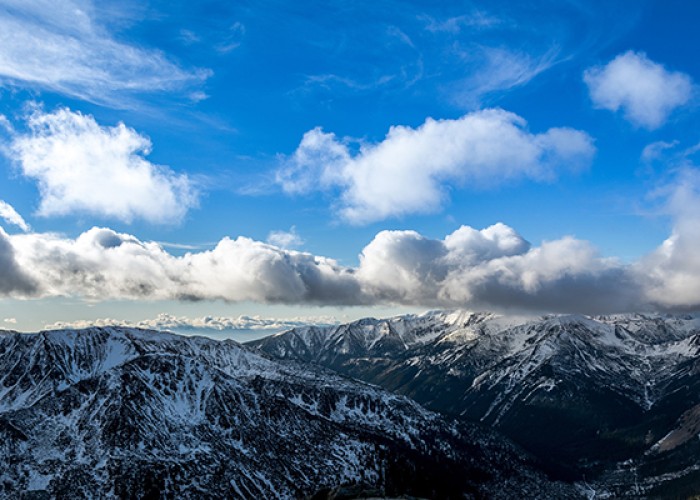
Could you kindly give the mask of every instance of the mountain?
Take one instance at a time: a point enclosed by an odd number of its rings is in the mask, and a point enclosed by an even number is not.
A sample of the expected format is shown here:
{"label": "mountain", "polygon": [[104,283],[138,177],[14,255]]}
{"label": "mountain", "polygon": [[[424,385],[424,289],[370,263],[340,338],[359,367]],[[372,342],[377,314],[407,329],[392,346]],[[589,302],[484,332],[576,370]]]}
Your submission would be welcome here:
{"label": "mountain", "polygon": [[127,328],[94,328],[77,331],[49,331],[36,334],[0,333],[0,498],[347,498],[359,495],[410,495],[429,498],[510,498],[518,496],[546,498],[580,498],[580,489],[551,481],[533,469],[534,460],[487,428],[450,421],[410,400],[371,385],[347,379],[322,368],[274,360],[241,347],[238,343]]}
{"label": "mountain", "polygon": [[466,421],[484,423],[500,431],[541,459],[549,473],[559,478],[585,480],[590,486],[619,495],[700,493],[700,359],[700,317],[638,314],[592,317],[576,315],[566,316],[520,317],[458,311],[418,314],[382,320],[368,319],[332,327],[300,327],[247,344],[251,348],[279,359],[296,360],[332,369],[341,374],[378,385],[418,401],[427,408]]}

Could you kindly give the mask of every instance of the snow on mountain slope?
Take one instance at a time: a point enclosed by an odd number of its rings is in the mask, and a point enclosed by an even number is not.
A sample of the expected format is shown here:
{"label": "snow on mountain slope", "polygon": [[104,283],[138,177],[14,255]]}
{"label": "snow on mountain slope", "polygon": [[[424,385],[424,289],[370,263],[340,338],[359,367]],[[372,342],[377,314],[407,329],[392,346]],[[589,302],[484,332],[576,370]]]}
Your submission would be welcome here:
{"label": "snow on mountain slope", "polygon": [[578,315],[552,315],[530,318],[458,311],[447,312],[433,311],[420,316],[411,315],[383,320],[367,320],[314,331],[313,341],[296,329],[246,344],[251,348],[282,359],[294,359],[315,363],[352,377],[374,383],[410,397],[433,410],[496,427],[548,463],[549,471],[566,477],[592,477],[618,461],[652,452],[651,446],[676,429],[675,437],[694,433],[695,425],[687,421],[700,397],[700,367],[700,315],[637,314],[593,317]]}
{"label": "snow on mountain slope", "polygon": [[362,383],[344,378],[320,368],[306,367],[294,362],[280,363],[242,348],[236,343],[125,328],[96,328],[81,330],[0,335],[0,497],[13,498],[26,493],[75,498],[113,497],[246,498],[294,498],[343,487],[366,493],[436,497],[489,496],[578,496],[571,487],[551,482],[531,468],[530,459],[494,433],[468,425],[451,423],[408,399]]}

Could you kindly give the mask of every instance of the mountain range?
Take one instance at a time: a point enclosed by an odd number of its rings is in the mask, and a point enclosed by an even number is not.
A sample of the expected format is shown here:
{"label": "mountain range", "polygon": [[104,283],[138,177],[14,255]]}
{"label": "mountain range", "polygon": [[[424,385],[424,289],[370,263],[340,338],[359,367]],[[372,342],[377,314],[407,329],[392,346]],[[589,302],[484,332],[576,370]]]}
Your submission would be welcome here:
{"label": "mountain range", "polygon": [[679,498],[700,493],[700,367],[700,317],[692,315],[633,314],[591,317],[576,315],[552,315],[537,317],[523,317],[461,311],[436,311],[381,320],[367,319],[330,327],[301,327],[249,343],[249,347],[281,360],[292,360],[326,368],[343,375],[368,382],[415,400],[427,408],[463,422],[480,423],[500,432],[537,457],[550,477],[579,483],[599,497],[640,496]]}
{"label": "mountain range", "polygon": [[342,498],[409,495],[426,498],[576,498],[582,495],[580,486],[551,480],[539,470],[537,460],[486,426],[454,420],[422,407],[411,399],[341,375],[313,364],[276,360],[233,342],[128,328],[115,327],[49,331],[32,334],[0,332],[0,498]]}
{"label": "mountain range", "polygon": [[349,498],[379,496],[435,498],[685,498],[700,494],[700,317],[695,315],[633,314],[589,317],[578,315],[517,316],[463,311],[437,311],[385,319],[365,319],[342,325],[297,327],[247,344],[124,327],[48,331],[36,333],[0,332],[0,498]]}

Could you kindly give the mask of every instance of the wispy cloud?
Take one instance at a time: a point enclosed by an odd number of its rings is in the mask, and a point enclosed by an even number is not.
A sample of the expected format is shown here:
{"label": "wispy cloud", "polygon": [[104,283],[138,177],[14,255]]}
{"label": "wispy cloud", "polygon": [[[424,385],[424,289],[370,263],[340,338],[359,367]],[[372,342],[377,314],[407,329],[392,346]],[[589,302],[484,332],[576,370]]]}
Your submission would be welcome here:
{"label": "wispy cloud", "polygon": [[277,172],[277,181],[287,193],[307,193],[317,190],[341,190],[341,199],[336,209],[342,218],[356,225],[407,214],[436,212],[445,204],[447,197],[446,184],[474,187],[488,187],[519,178],[546,180],[555,178],[560,170],[587,167],[595,151],[592,139],[584,132],[566,128],[553,128],[541,134],[530,133],[523,118],[497,108],[468,114],[456,120],[428,120],[418,128],[393,126],[384,140],[376,144],[361,143],[357,154],[353,154],[347,142],[317,128],[306,133],[296,151]]}
{"label": "wispy cloud", "polygon": [[150,140],[122,123],[112,127],[99,125],[92,116],[61,108],[50,114],[36,109],[28,118],[28,132],[14,134],[6,153],[18,163],[22,174],[37,181],[41,197],[38,215],[49,216],[83,213],[130,222],[134,219],[142,219],[155,223],[171,223],[180,221],[191,207],[197,205],[197,192],[191,179],[185,175],[172,172],[169,168],[151,163],[144,158],[151,150]]}
{"label": "wispy cloud", "polygon": [[23,231],[27,232],[31,229],[30,227],[23,218],[11,205],[4,201],[0,199],[0,218],[3,219],[10,224],[14,225],[18,227]]}
{"label": "wispy cloud", "polygon": [[689,76],[680,72],[667,70],[662,65],[650,60],[644,53],[629,51],[618,56],[604,66],[598,66],[587,69],[584,74],[584,80],[588,86],[591,98],[595,107],[612,111],[621,110],[625,118],[636,126],[652,129],[658,128],[664,124],[672,112],[689,101],[693,90],[693,83]]}
{"label": "wispy cloud", "polygon": [[[92,300],[115,299],[153,299],[251,301],[274,303],[353,304],[363,300],[359,287],[351,269],[344,268],[331,259],[283,249],[243,237],[235,239],[224,238],[211,250],[187,253],[179,257],[172,255],[155,242],[143,242],[132,236],[104,228],[94,228],[73,239],[51,234],[29,234],[4,236],[8,262],[4,271],[39,279],[37,296],[77,296]],[[24,291],[18,284],[0,291],[9,293],[15,288],[20,296]]]}
{"label": "wispy cloud", "polygon": [[215,48],[219,53],[226,54],[239,47],[245,34],[246,30],[245,26],[239,21],[233,23],[223,32],[219,41],[215,44]]}
{"label": "wispy cloud", "polygon": [[283,231],[279,230],[270,232],[267,238],[267,242],[278,247],[287,249],[291,248],[295,248],[303,245],[304,241],[298,233],[295,226],[292,226],[289,231]]}
{"label": "wispy cloud", "polygon": [[437,19],[433,17],[424,15],[418,17],[425,22],[425,29],[431,32],[445,32],[451,34],[458,34],[465,28],[486,28],[495,26],[503,22],[501,19],[484,11],[476,10],[469,14],[449,17],[442,19]]}
{"label": "wispy cloud", "polygon": [[117,39],[101,15],[100,8],[87,0],[62,0],[55,2],[36,0],[23,1],[3,0],[0,4],[0,81],[6,85],[28,86],[52,91],[98,103],[118,107],[123,106],[125,97],[137,92],[155,92],[179,90],[202,82],[212,73],[207,69],[184,69],[158,50],[141,47]]}

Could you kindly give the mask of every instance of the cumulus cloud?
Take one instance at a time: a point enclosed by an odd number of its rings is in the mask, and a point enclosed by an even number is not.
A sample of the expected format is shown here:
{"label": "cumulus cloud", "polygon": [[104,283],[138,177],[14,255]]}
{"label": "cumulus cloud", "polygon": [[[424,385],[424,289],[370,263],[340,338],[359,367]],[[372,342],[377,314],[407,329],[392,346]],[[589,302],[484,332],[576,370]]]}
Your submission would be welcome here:
{"label": "cumulus cloud", "polygon": [[[442,239],[430,239],[414,231],[380,231],[362,251],[358,267],[342,266],[330,258],[284,249],[243,237],[222,239],[213,249],[174,256],[156,242],[144,242],[131,235],[95,227],[73,239],[54,234],[36,233],[0,234],[0,296],[13,297],[71,296],[95,301],[114,299],[139,300],[214,300],[317,305],[402,305],[491,309],[517,309],[544,312],[606,313],[656,309],[681,310],[700,308],[700,264],[695,247],[700,238],[700,174],[689,169],[669,192],[668,211],[675,211],[676,223],[672,236],[652,254],[634,264],[624,264],[615,259],[602,257],[590,243],[569,236],[533,246],[513,229],[501,223],[479,230],[464,225]],[[162,316],[134,326],[173,329],[201,328],[206,329],[275,328],[279,325],[252,318],[181,318]]]}
{"label": "cumulus cloud", "polygon": [[297,232],[295,226],[292,226],[289,231],[271,231],[267,237],[267,241],[269,244],[283,248],[294,248],[303,245],[304,241]]}
{"label": "cumulus cloud", "polygon": [[80,320],[68,322],[57,322],[45,325],[45,329],[75,329],[91,327],[127,326],[139,328],[159,330],[167,330],[179,332],[198,331],[227,332],[233,332],[245,330],[269,331],[267,332],[281,331],[311,324],[318,325],[326,325],[337,324],[337,320],[331,317],[321,316],[286,318],[268,318],[257,316],[248,316],[244,315],[236,317],[206,316],[193,318],[184,316],[177,316],[165,313],[160,313],[155,318],[138,321],[130,321],[107,318],[91,320]]}
{"label": "cumulus cloud", "polygon": [[650,60],[644,53],[629,51],[618,56],[604,66],[598,66],[587,69],[584,74],[584,81],[588,86],[591,98],[595,107],[615,111],[621,110],[626,119],[635,125],[649,129],[655,129],[664,124],[673,110],[689,101],[693,87],[692,79],[684,73],[666,70],[662,65]]}
{"label": "cumulus cloud", "polygon": [[171,61],[160,51],[143,48],[118,41],[109,30],[108,22],[118,17],[118,8],[113,7],[104,12],[105,7],[94,4],[90,0],[31,1],[3,0],[0,4],[0,83],[38,87],[103,104],[122,106],[125,94],[142,91],[170,91],[193,85],[207,78],[211,72],[202,69],[186,70]]}
{"label": "cumulus cloud", "polygon": [[180,221],[191,207],[197,205],[197,192],[191,180],[185,174],[177,174],[166,167],[153,164],[144,158],[151,152],[151,140],[121,123],[113,127],[101,126],[92,116],[62,108],[52,113],[36,111],[28,118],[28,131],[23,134],[15,134],[8,149],[8,154],[15,159],[24,175],[37,181],[41,196],[38,215],[49,216],[82,213],[117,219],[128,222],[138,218],[154,223],[172,223]]}
{"label": "cumulus cloud", "polygon": [[499,308],[523,308],[539,310],[594,312],[626,310],[637,304],[634,288],[627,290],[619,285],[621,281],[633,281],[627,270],[617,262],[601,258],[590,244],[568,237],[533,247],[511,228],[500,223],[480,231],[464,226],[442,240],[430,240],[412,231],[383,231],[364,249],[358,273],[368,294],[395,302],[444,306]]}
{"label": "cumulus cloud", "polygon": [[16,226],[20,228],[21,230],[26,232],[30,230],[30,227],[23,218],[11,205],[4,201],[0,199],[0,218],[4,219],[8,223]]}
{"label": "cumulus cloud", "polygon": [[418,128],[393,126],[383,141],[375,144],[361,143],[358,152],[353,154],[349,142],[316,128],[306,133],[296,151],[277,172],[277,181],[286,192],[294,194],[307,193],[317,189],[340,190],[340,199],[336,208],[340,216],[351,223],[361,224],[407,214],[437,212],[448,199],[448,186],[488,187],[514,179],[527,178],[541,181],[554,179],[561,170],[575,170],[589,165],[595,150],[592,140],[586,133],[568,128],[552,128],[543,133],[533,134],[527,130],[525,120],[514,114],[498,109],[489,109],[468,114],[456,120],[440,120],[428,119]]}
{"label": "cumulus cloud", "polygon": [[668,308],[685,308],[691,310],[700,308],[700,255],[698,251],[698,242],[700,242],[700,170],[687,166],[679,171],[674,181],[664,189],[667,201],[665,208],[666,212],[674,217],[675,223],[671,236],[654,252],[636,265],[638,274],[645,277],[645,290],[650,301]]}
{"label": "cumulus cloud", "polygon": [[[637,286],[619,287],[635,280],[629,270],[615,261],[601,258],[589,244],[570,238],[549,242],[534,248],[511,228],[501,223],[479,231],[465,225],[441,240],[429,239],[413,231],[382,231],[363,249],[358,267],[341,266],[331,259],[281,248],[241,237],[234,239],[224,238],[214,249],[177,256],[168,253],[157,243],[143,242],[132,236],[104,228],[94,228],[73,239],[50,234],[18,234],[6,237],[13,252],[14,268],[23,271],[36,285],[31,296],[76,296],[91,300],[119,299],[252,301],[274,303],[332,305],[389,304],[499,308],[518,307],[547,311],[607,312],[633,308]],[[5,288],[0,291],[7,296],[21,295],[17,289]]]}
{"label": "cumulus cloud", "polygon": [[25,297],[31,295],[35,295],[38,291],[35,283],[28,275],[17,262],[14,248],[9,236],[0,226],[0,296],[10,296]]}
{"label": "cumulus cloud", "polygon": [[162,246],[154,242],[143,242],[132,236],[104,228],[93,228],[73,240],[52,234],[32,234],[14,235],[12,241],[20,267],[39,282],[38,296],[79,296],[92,300],[115,299],[153,299],[250,301],[280,303],[354,304],[362,300],[352,269],[343,268],[331,259],[283,249],[242,237],[236,239],[224,238],[212,249],[177,257],[165,251]]}

